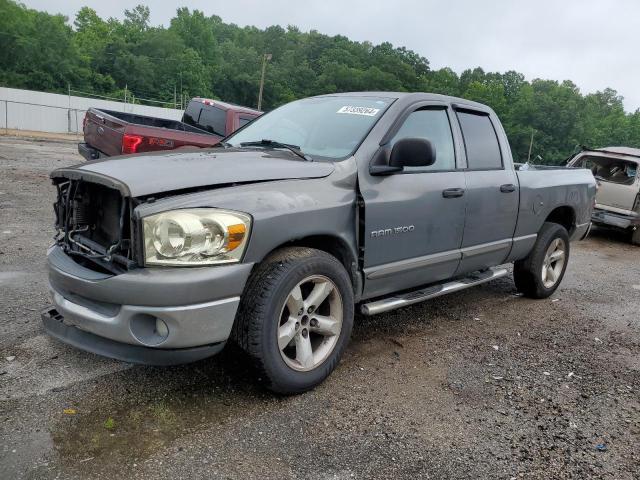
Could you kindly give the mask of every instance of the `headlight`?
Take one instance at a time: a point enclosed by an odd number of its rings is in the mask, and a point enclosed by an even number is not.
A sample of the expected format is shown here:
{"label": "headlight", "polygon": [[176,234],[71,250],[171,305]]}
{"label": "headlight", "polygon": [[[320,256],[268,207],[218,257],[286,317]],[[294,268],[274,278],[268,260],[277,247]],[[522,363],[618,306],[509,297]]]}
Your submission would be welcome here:
{"label": "headlight", "polygon": [[247,243],[252,218],[242,213],[210,208],[199,208],[165,212],[147,217],[143,219],[145,251],[145,265],[195,266],[239,262]]}

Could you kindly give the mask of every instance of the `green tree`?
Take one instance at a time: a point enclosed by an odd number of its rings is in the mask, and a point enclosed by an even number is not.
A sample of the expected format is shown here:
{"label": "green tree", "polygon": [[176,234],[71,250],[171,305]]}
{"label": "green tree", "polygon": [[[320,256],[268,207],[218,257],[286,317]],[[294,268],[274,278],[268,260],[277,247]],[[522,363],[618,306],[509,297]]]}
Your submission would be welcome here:
{"label": "green tree", "polygon": [[168,28],[151,26],[149,7],[139,5],[124,11],[124,20],[100,18],[95,11],[87,7],[80,8],[71,26],[65,17],[36,11],[12,0],[0,0],[0,85],[58,92],[65,92],[69,83],[75,89],[99,94],[123,97],[125,86],[134,98],[173,101],[175,92],[188,96],[206,96],[256,107],[263,54],[272,53],[266,74],[263,108],[268,110],[298,98],[325,93],[366,90],[397,91],[424,91],[462,97],[489,105],[498,113],[510,140],[512,152],[517,160],[526,160],[533,132],[532,155],[547,163],[560,163],[578,146],[602,147],[610,145],[640,146],[640,110],[630,114],[624,111],[622,98],[612,88],[585,95],[570,81],[561,82],[539,79],[528,81],[518,72],[487,72],[481,68],[468,69],[459,74],[446,67],[433,70],[428,60],[412,50],[389,43],[356,42],[342,35],[328,36],[317,31],[301,32],[296,26],[242,27],[224,22],[217,15],[207,16],[202,11],[179,7]]}

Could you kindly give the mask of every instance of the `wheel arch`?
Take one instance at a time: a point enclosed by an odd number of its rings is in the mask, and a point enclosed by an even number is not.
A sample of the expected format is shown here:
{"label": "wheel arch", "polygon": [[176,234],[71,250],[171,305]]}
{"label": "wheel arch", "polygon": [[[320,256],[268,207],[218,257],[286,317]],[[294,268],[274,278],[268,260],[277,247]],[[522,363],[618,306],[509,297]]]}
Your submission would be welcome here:
{"label": "wheel arch", "polygon": [[576,227],[576,213],[573,207],[565,205],[554,208],[546,217],[545,222],[549,222],[554,223],[561,225],[566,229],[570,236],[574,231]]}
{"label": "wheel arch", "polygon": [[288,247],[305,247],[312,248],[323,251],[333,256],[342,264],[349,275],[354,291],[355,296],[358,297],[361,291],[361,281],[357,266],[357,258],[355,253],[346,240],[336,235],[320,234],[316,234],[297,239],[290,240],[275,247],[264,256],[264,259],[274,252],[280,249]]}

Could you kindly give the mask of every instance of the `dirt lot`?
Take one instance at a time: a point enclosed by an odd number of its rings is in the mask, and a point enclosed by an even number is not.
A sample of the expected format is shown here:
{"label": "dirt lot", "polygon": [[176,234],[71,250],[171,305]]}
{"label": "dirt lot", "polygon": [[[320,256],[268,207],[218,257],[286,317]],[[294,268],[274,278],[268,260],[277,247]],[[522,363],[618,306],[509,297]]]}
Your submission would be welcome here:
{"label": "dirt lot", "polygon": [[213,359],[186,366],[162,369],[129,365],[80,352],[46,337],[41,328],[38,312],[48,304],[45,252],[51,238],[53,191],[46,176],[53,168],[80,162],[73,143],[0,138],[0,478],[262,478],[346,479],[351,478],[597,478],[640,479],[640,248],[629,245],[620,236],[596,231],[588,241],[573,245],[572,258],[563,285],[550,300],[534,301],[517,296],[511,278],[375,318],[357,318],[351,345],[336,372],[317,390],[297,397],[279,398],[257,387],[241,355],[232,349]]}

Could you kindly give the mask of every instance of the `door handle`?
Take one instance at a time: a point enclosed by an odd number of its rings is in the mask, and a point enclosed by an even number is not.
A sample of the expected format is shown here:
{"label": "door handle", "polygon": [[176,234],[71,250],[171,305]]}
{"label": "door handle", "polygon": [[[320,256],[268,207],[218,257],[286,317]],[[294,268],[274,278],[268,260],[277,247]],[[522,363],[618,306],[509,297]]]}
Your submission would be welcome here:
{"label": "door handle", "polygon": [[513,184],[505,184],[500,186],[500,191],[503,193],[510,193],[515,191],[516,189],[515,185]]}
{"label": "door handle", "polygon": [[443,190],[442,195],[445,198],[455,198],[462,197],[464,194],[464,189],[460,188],[450,188],[452,189],[447,189]]}

